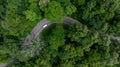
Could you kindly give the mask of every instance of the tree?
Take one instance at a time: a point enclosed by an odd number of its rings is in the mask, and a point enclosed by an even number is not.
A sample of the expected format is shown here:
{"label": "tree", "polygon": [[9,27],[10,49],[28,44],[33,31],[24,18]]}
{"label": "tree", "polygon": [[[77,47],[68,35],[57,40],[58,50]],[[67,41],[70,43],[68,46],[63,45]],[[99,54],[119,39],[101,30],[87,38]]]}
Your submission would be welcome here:
{"label": "tree", "polygon": [[[120,41],[119,43],[120,37],[120,0],[16,0],[1,0],[0,3],[0,63],[6,62],[10,59],[14,57],[18,57],[18,61],[15,62],[14,67],[116,67],[120,65]],[[40,33],[40,38],[46,42],[44,46],[42,42],[42,44],[38,41],[39,42],[34,42],[29,46],[25,47],[25,49],[21,50],[20,51],[20,47],[26,36],[30,34],[30,32],[35,25],[43,18],[46,18],[52,22],[56,22],[50,26],[45,28],[41,34]],[[62,25],[62,18],[63,16],[68,16],[80,22],[68,25]],[[72,20],[67,19],[66,23],[64,24],[69,24],[67,21],[71,21]]]}
{"label": "tree", "polygon": [[[45,40],[50,44],[50,48],[53,49],[57,50],[59,46],[61,46],[65,44],[65,38],[64,40],[65,36],[65,30],[61,24],[59,24],[55,26],[55,28],[50,31],[51,33],[50,32],[49,37],[48,35],[47,38]],[[44,35],[45,33],[43,34],[44,36],[42,37],[46,37],[46,36],[46,35]],[[47,33],[45,34],[49,34]]]}
{"label": "tree", "polygon": [[43,8],[47,6],[50,1],[51,0],[39,0],[39,4],[40,8]]}
{"label": "tree", "polygon": [[61,3],[59,3],[55,1],[50,1],[52,2],[48,3],[47,7],[48,5],[48,7],[42,9],[43,12],[44,10],[45,15],[44,16],[48,19],[54,22],[61,22],[61,19],[64,14],[63,6],[62,8],[60,4]]}
{"label": "tree", "polygon": [[[23,49],[17,53],[17,58],[20,60],[18,61],[24,62],[22,61],[27,61],[36,56],[39,55],[40,51],[41,52],[43,46],[44,48],[45,44],[43,41],[37,40],[39,41],[35,41],[31,44],[30,45],[30,46],[23,47],[26,49]],[[43,45],[44,43],[44,47]]]}
{"label": "tree", "polygon": [[85,48],[83,49],[88,48],[93,44],[96,43],[98,39],[98,32],[94,32],[93,34],[93,31],[91,31],[87,28],[88,27],[79,23],[76,24],[74,24],[69,27],[68,32],[68,38],[70,38],[72,42],[73,41],[74,41],[80,44],[81,46],[82,44],[82,48]]}
{"label": "tree", "polygon": [[0,20],[3,20],[5,16],[6,8],[6,1],[2,0],[0,2]]}
{"label": "tree", "polygon": [[41,17],[37,16],[38,15],[34,12],[29,10],[25,10],[27,11],[24,11],[24,13],[26,17],[26,19],[28,19],[30,21],[35,21],[39,19]]}

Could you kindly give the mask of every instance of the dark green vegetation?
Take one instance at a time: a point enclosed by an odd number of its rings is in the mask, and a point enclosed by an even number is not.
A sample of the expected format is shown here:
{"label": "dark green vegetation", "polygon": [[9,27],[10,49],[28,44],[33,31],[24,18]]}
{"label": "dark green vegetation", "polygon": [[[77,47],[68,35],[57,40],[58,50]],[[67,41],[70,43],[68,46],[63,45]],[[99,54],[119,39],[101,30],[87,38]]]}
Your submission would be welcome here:
{"label": "dark green vegetation", "polygon": [[[1,0],[0,3],[0,63],[8,62],[11,58],[16,57],[18,58],[18,61],[14,63],[13,67],[119,67],[120,65],[120,42],[114,39],[111,39],[111,36],[116,37],[120,37],[120,0]],[[24,50],[20,50],[21,48],[19,47],[23,44],[24,39],[38,22],[44,18],[47,18],[49,21],[54,22],[58,22],[58,23],[51,27],[49,27],[42,32],[40,36],[43,41],[47,43],[47,45],[42,51],[38,51],[41,46],[42,42],[40,41],[34,42]],[[64,16],[68,16],[73,18],[79,21],[78,23],[75,23],[65,27],[61,24],[62,22],[62,17]]]}

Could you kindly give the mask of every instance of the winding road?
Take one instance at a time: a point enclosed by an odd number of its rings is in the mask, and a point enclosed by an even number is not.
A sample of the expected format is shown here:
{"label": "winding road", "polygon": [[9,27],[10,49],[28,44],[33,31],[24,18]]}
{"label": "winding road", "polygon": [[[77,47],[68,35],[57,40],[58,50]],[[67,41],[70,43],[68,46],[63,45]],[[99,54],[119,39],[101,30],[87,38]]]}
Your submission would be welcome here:
{"label": "winding road", "polygon": [[[52,24],[54,24],[46,19],[44,19],[38,23],[33,29],[30,34],[26,37],[21,47],[22,49],[26,46],[30,45],[31,43],[39,38],[39,35],[42,31],[43,30],[47,27],[51,25]],[[63,25],[68,25],[72,23],[79,22],[69,17],[65,17],[64,15],[63,19],[63,23],[62,21]]]}
{"label": "winding road", "polygon": [[[28,35],[23,42],[22,46],[20,47],[23,49],[25,49],[26,46],[28,46],[34,41],[38,39],[39,39],[39,35],[42,31],[43,30],[47,27],[51,25],[52,24],[54,24],[46,19],[44,19],[39,22],[38,23],[32,30],[30,33],[29,35],[28,33]],[[65,25],[69,25],[69,24],[78,22],[78,21],[73,19],[69,17],[64,16],[63,19],[63,20],[62,24]],[[16,60],[16,58],[13,58],[11,61],[3,64],[0,64],[0,67],[11,67],[12,65]],[[109,36],[111,40],[116,40],[120,42],[120,37]],[[41,48],[40,50],[42,50]]]}
{"label": "winding road", "polygon": [[[42,31],[43,30],[47,27],[51,25],[52,24],[54,23],[47,20],[48,19],[44,19],[39,22],[38,23],[32,30],[30,33],[29,35],[28,33],[28,35],[23,42],[22,47],[21,45],[21,49],[25,49],[26,46],[28,46],[34,41],[38,39],[39,39],[39,35]],[[73,19],[69,17],[64,16],[62,19],[63,20],[62,24],[65,25],[69,25],[69,24],[78,22],[78,21]],[[13,58],[11,61],[6,63],[0,64],[0,67],[11,67],[14,62],[16,61],[16,58]],[[40,48],[40,50],[41,50],[41,49]]]}

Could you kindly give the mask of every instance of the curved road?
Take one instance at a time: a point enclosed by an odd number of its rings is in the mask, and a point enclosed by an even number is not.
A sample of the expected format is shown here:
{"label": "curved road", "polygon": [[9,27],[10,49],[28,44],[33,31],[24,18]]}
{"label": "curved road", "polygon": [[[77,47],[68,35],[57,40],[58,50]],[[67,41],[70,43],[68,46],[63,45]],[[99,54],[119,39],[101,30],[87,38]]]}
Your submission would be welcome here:
{"label": "curved road", "polygon": [[[52,23],[46,19],[41,20],[43,21],[38,22],[38,24],[34,27],[30,33],[29,35],[28,33],[28,35],[25,39],[21,47],[21,49],[25,49],[25,47],[30,45],[31,43],[39,38],[39,35],[42,31],[44,29],[52,24],[54,23]],[[78,21],[73,19],[69,17],[65,17],[64,15],[63,20],[63,25],[68,25],[72,23],[78,22]],[[2,64],[0,64],[0,67],[8,67],[6,66],[10,67],[12,66],[12,65],[16,60],[16,58],[13,58],[10,62]]]}
{"label": "curved road", "polygon": [[[47,27],[51,25],[52,24],[54,23],[52,23],[46,19],[44,19],[38,23],[32,30],[30,34],[26,37],[21,47],[21,49],[25,49],[25,47],[30,45],[31,43],[39,38],[39,35],[42,31],[43,30]],[[78,21],[73,19],[69,17],[65,17],[64,15],[63,20],[63,25],[69,25],[69,24],[78,22]],[[12,63],[16,61],[16,58],[13,58],[10,62],[2,64],[0,64],[0,67],[5,67],[10,66],[8,67],[12,66]],[[118,37],[110,36],[111,40],[116,40],[120,42],[120,37]]]}
{"label": "curved road", "polygon": [[[52,24],[54,23],[52,23],[46,19],[44,19],[38,23],[33,29],[30,34],[26,37],[23,43],[21,48],[23,49],[24,47],[30,45],[33,41],[38,39],[39,35],[42,31],[44,29]],[[63,25],[68,25],[72,23],[79,22],[69,17],[63,17]],[[45,27],[44,28],[44,26],[45,26]]]}

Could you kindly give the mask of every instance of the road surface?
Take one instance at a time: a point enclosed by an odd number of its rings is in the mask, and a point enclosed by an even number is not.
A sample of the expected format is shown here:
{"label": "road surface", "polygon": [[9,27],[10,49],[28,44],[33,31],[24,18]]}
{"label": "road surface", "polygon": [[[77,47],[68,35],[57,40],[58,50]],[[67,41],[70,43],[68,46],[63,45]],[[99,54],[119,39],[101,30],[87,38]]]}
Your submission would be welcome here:
{"label": "road surface", "polygon": [[[39,35],[42,31],[44,29],[52,24],[54,23],[52,23],[46,19],[44,19],[38,23],[33,29],[30,34],[26,37],[23,43],[21,48],[25,48],[23,47],[30,45],[31,43],[39,38]],[[69,17],[65,17],[64,15],[63,20],[63,25],[68,25],[72,23],[79,22]],[[48,25],[45,27],[43,26]]]}
{"label": "road surface", "polygon": [[[30,34],[28,34],[28,35],[25,39],[21,47],[22,48],[23,48],[30,45],[33,41],[38,39],[39,37],[39,35],[42,31],[43,30],[47,27],[51,25],[52,24],[54,23],[52,23],[46,19],[44,19],[38,23],[32,30]],[[65,17],[64,15],[63,20],[63,25],[69,25],[69,24],[78,22],[78,21],[73,19],[69,17]],[[0,64],[0,67],[4,67],[9,66],[9,67],[13,65],[11,64],[17,60],[15,58],[13,59],[9,62],[8,63]],[[111,36],[110,38],[116,40],[118,40],[120,43],[120,37],[115,37]],[[44,26],[45,24],[45,28]],[[41,48],[40,50],[42,50]]]}
{"label": "road surface", "polygon": [[[54,23],[52,23],[46,19],[41,20],[43,21],[38,22],[38,24],[34,27],[30,33],[29,35],[28,33],[28,37],[27,35],[21,47],[23,50],[27,45],[28,47],[31,43],[39,38],[39,35],[42,31],[43,30],[47,27],[51,25],[52,24]],[[72,23],[79,22],[69,17],[65,17],[64,15],[63,20],[63,25],[68,25]],[[10,67],[12,66],[12,65],[16,60],[14,57],[10,62],[2,64],[0,64],[0,67],[8,67],[6,66]],[[42,50],[41,48],[40,50]]]}
{"label": "road surface", "polygon": [[52,24],[51,22],[46,19],[44,19],[38,23],[33,29],[29,35],[28,33],[28,35],[25,39],[21,47],[22,49],[26,46],[30,45],[33,41],[39,38],[40,31],[41,33],[43,29],[47,27],[44,27],[44,25],[47,25],[48,26]]}

